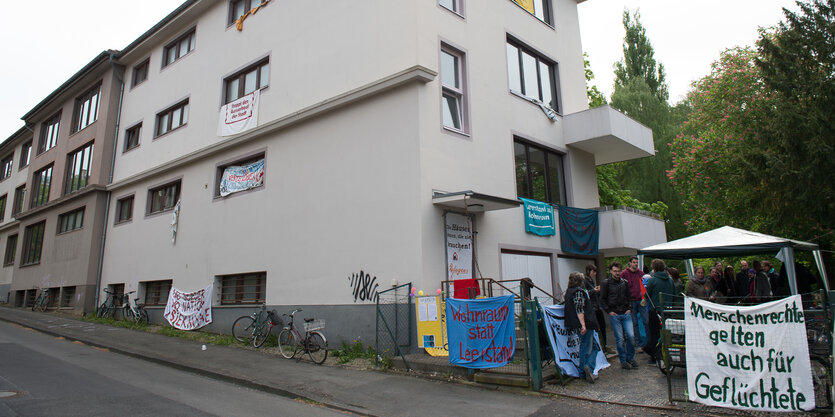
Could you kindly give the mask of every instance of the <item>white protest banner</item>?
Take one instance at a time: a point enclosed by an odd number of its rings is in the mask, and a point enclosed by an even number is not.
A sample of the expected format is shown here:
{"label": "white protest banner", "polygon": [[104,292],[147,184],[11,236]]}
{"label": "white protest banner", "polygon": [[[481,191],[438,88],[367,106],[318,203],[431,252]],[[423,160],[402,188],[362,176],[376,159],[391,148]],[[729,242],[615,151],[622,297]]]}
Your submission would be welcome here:
{"label": "white protest banner", "polygon": [[689,399],[703,404],[745,410],[790,412],[815,409],[815,400],[801,297],[796,295],[780,300],[748,307],[720,305],[689,297],[685,298],[685,340]]}
{"label": "white protest banner", "polygon": [[263,183],[265,163],[264,158],[253,163],[241,166],[230,166],[225,168],[221,178],[220,191],[220,195],[224,197],[232,193],[241,191],[261,186]]}
{"label": "white protest banner", "polygon": [[[544,322],[552,349],[555,354],[555,362],[560,368],[563,374],[575,377],[579,377],[580,373],[579,362],[580,364],[580,333],[572,332],[564,326],[564,305],[551,305],[549,306],[541,305],[544,315]],[[609,364],[604,353],[598,348],[594,372],[595,376],[601,370],[607,368]],[[599,347],[600,345],[597,332],[595,332],[594,339],[594,343]]]}
{"label": "white protest banner", "polygon": [[445,215],[445,236],[447,252],[448,270],[448,280],[464,279],[468,279],[472,278],[472,265],[473,243],[469,220],[467,216],[450,212]]}
{"label": "white protest banner", "polygon": [[218,135],[223,136],[229,136],[241,133],[251,129],[257,127],[258,117],[258,107],[260,96],[260,90],[255,91],[225,105],[221,107],[219,114]]}
{"label": "white protest banner", "polygon": [[171,288],[167,302],[164,315],[167,320],[173,327],[183,330],[193,330],[204,326],[212,322],[212,303],[213,283],[205,288],[195,292],[187,293],[181,291],[173,287]]}

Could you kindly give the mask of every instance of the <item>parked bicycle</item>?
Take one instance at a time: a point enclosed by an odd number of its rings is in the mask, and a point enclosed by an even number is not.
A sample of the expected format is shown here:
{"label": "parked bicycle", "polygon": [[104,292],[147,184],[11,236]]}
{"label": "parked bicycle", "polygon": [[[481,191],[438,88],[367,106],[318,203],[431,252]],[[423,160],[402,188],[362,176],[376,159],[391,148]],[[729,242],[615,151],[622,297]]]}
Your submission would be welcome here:
{"label": "parked bicycle", "polygon": [[105,288],[104,291],[107,295],[107,297],[103,303],[98,307],[97,312],[97,317],[102,318],[112,318],[117,308],[121,306],[125,295],[111,291]]}
{"label": "parked bicycle", "polygon": [[809,350],[816,404],[816,408],[832,408],[832,382],[833,378],[832,363],[832,333],[828,318],[827,310],[806,310],[805,320]]}
{"label": "parked bicycle", "polygon": [[288,323],[280,333],[278,339],[278,344],[281,355],[285,358],[289,359],[301,352],[306,352],[314,363],[321,364],[326,360],[328,353],[326,337],[319,330],[324,328],[325,324],[324,320],[317,320],[314,318],[304,318],[304,335],[299,331],[294,324],[294,315],[303,310],[297,309],[288,315],[285,314],[289,319]]}
{"label": "parked bicycle", "polygon": [[144,304],[139,304],[139,298],[134,298],[134,305],[131,304],[129,295],[136,292],[135,290],[123,295],[125,302],[123,309],[123,319],[129,321],[133,321],[137,323],[142,323],[149,324],[149,317],[146,310],[144,308]]}
{"label": "parked bicycle", "polygon": [[47,289],[42,289],[40,293],[36,298],[33,303],[31,307],[32,311],[39,310],[43,312],[48,308],[52,300],[52,296],[49,288],[45,288]]}
{"label": "parked bicycle", "polygon": [[259,348],[268,340],[273,327],[280,325],[282,321],[275,310],[266,311],[266,305],[261,305],[259,310],[247,316],[238,317],[233,324],[232,333],[235,340],[244,343],[251,341],[254,347]]}

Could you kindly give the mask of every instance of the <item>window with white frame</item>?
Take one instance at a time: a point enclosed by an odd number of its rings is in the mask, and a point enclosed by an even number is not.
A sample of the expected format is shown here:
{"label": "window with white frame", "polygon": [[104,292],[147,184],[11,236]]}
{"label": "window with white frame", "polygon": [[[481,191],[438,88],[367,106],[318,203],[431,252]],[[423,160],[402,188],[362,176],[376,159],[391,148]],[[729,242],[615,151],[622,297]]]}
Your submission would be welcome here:
{"label": "window with white frame", "polygon": [[19,165],[19,169],[25,168],[29,164],[31,156],[32,145],[32,141],[28,141],[22,145],[21,150],[21,157]]}
{"label": "window with white frame", "polygon": [[463,0],[439,0],[439,4],[443,7],[459,15],[463,15],[462,4]]}
{"label": "window with white frame", "polygon": [[38,145],[38,154],[42,153],[54,147],[57,143],[59,127],[60,125],[61,114],[60,112],[49,119],[42,124],[40,139]]}
{"label": "window with white frame", "polygon": [[13,152],[0,160],[0,180],[6,179],[11,176],[13,169]]}
{"label": "window with white frame", "polygon": [[68,194],[86,187],[89,183],[92,168],[93,158],[94,143],[90,142],[79,149],[67,155],[67,168],[64,189],[64,194]]}
{"label": "window with white frame", "polygon": [[466,114],[467,97],[466,95],[464,77],[465,66],[463,53],[446,45],[442,45],[441,50],[441,60],[440,65],[442,92],[442,101],[441,105],[443,127],[463,132],[467,131]]}
{"label": "window with white frame", "polygon": [[78,132],[96,121],[98,113],[100,97],[101,85],[98,85],[76,99],[73,117],[72,133]]}
{"label": "window with white frame", "polygon": [[550,25],[553,25],[553,20],[551,6],[551,0],[512,0],[525,10],[532,14],[540,20]]}
{"label": "window with white frame", "polygon": [[523,96],[540,102],[559,112],[556,85],[556,64],[515,40],[508,38],[507,45],[507,54],[509,85],[511,91]]}
{"label": "window with white frame", "polygon": [[59,215],[58,222],[58,227],[57,234],[61,234],[80,229],[83,227],[83,223],[85,210],[85,206],[81,208],[67,213]]}

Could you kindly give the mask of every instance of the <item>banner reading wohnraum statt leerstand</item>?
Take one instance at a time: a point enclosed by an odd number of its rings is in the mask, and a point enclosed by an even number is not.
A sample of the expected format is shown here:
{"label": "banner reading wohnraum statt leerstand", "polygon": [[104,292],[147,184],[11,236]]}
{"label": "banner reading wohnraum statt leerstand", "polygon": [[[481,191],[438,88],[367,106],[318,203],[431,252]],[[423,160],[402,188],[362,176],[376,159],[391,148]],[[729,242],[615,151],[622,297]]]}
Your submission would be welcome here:
{"label": "banner reading wohnraum statt leerstand", "polygon": [[801,298],[797,295],[760,305],[744,307],[720,305],[689,297],[685,298],[685,334],[689,400],[710,405],[746,410],[771,411],[793,411],[815,409],[815,400]]}
{"label": "banner reading wohnraum statt leerstand", "polygon": [[504,366],[512,360],[515,349],[515,329],[514,300],[512,295],[472,300],[450,298],[446,300],[446,320],[449,350],[449,359],[451,364],[469,368],[492,368]]}

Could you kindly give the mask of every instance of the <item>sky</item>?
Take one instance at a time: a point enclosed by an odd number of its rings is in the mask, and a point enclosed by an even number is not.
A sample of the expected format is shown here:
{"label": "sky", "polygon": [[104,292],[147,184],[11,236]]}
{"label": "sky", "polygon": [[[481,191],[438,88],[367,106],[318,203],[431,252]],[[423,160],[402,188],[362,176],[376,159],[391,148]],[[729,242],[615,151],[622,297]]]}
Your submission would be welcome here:
{"label": "sky", "polygon": [[696,1],[674,0],[587,0],[578,5],[583,50],[588,54],[592,70],[595,75],[594,85],[610,100],[614,78],[613,64],[623,58],[623,41],[624,33],[622,18],[624,9],[640,11],[640,20],[653,47],[656,61],[664,64],[670,95],[670,103],[674,104],[684,99],[690,88],[691,83],[709,74],[712,62],[716,61],[723,50],[737,46],[755,46],[759,27],[771,27],[783,20],[782,7],[797,13],[799,9],[793,0],[706,0]]}
{"label": "sky", "polygon": [[[30,2],[9,2],[4,5],[4,15],[11,17],[0,26],[0,55],[4,58],[0,70],[0,140],[5,140],[24,125],[20,118],[101,52],[107,49],[124,48],[181,4],[182,0],[40,0],[34,8]],[[797,10],[793,0],[703,0],[699,2],[680,0],[588,0],[578,4],[584,52],[588,53],[596,79],[593,83],[609,98],[611,94],[614,62],[622,57],[623,29],[621,19],[625,7],[631,10],[640,8],[641,20],[654,47],[656,60],[665,65],[672,104],[683,98],[691,82],[709,73],[710,65],[724,49],[739,45],[753,45],[759,26],[773,26],[782,19],[781,7]],[[486,0],[469,0],[475,3]]]}

